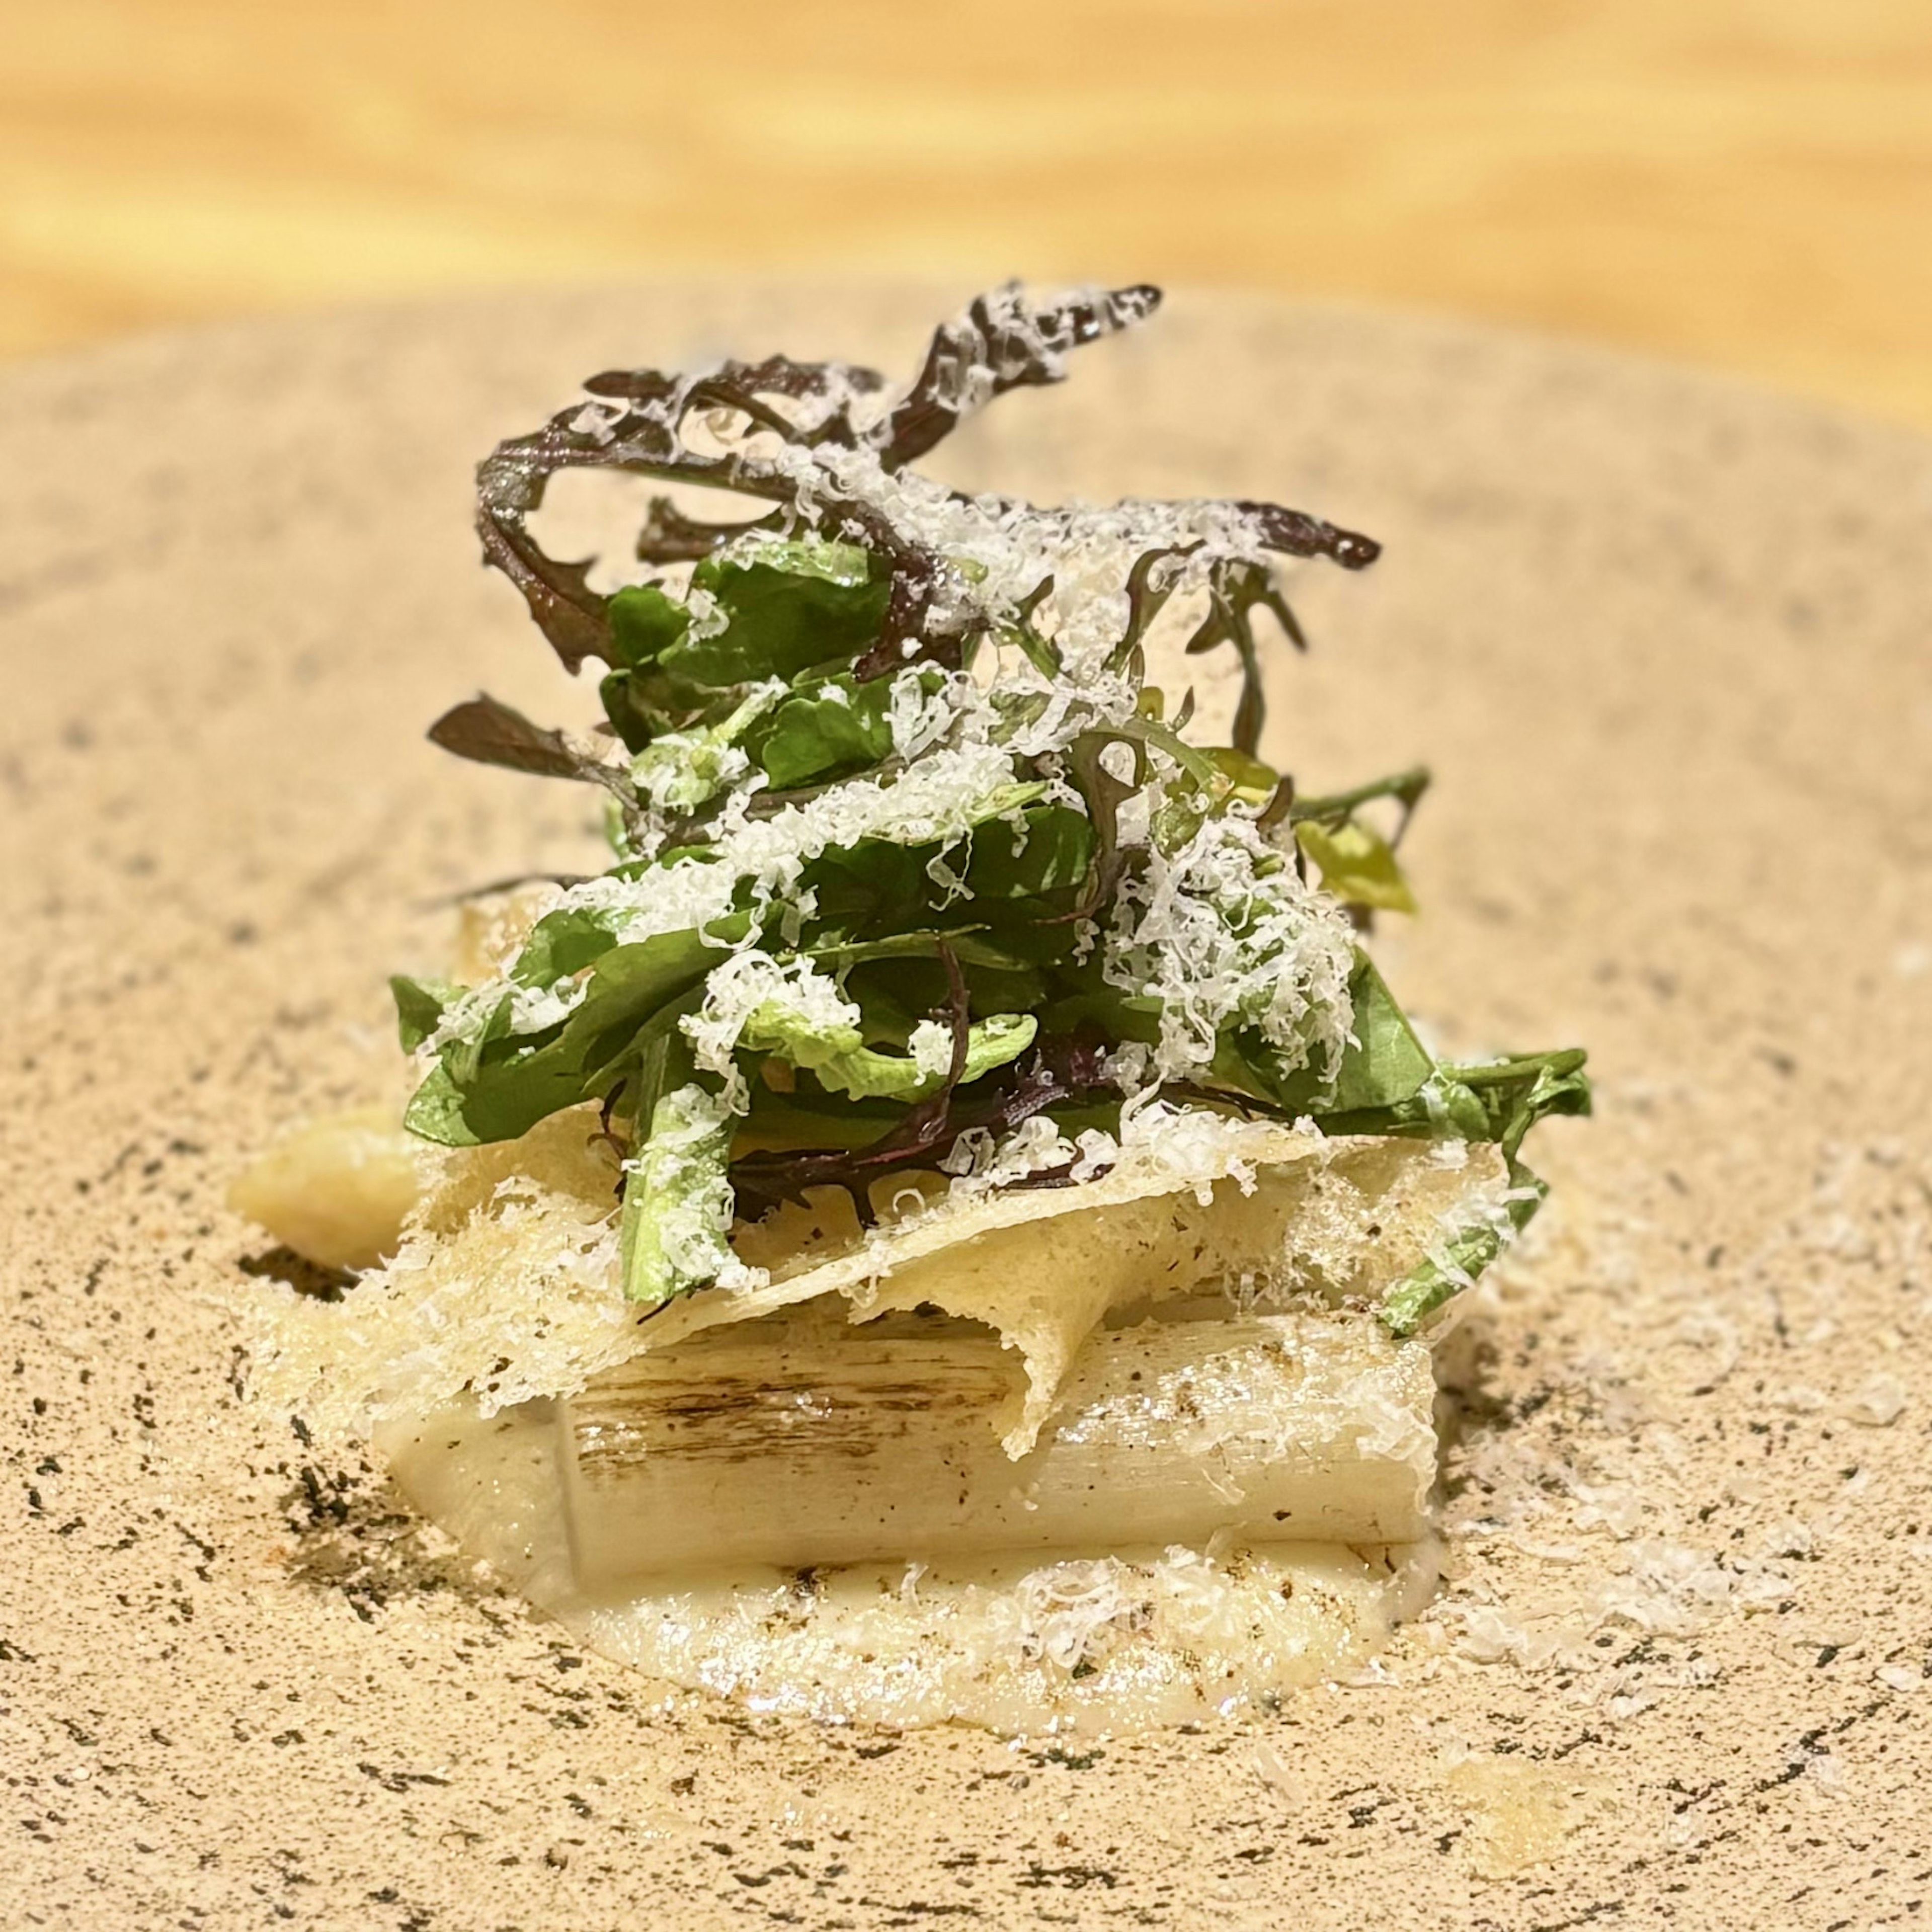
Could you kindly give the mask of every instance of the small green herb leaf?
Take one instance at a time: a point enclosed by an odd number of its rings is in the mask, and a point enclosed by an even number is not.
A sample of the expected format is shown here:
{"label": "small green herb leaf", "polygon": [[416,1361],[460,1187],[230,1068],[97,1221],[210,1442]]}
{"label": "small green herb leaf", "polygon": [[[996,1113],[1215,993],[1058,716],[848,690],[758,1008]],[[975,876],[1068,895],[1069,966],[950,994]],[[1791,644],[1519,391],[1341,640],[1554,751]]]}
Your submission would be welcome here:
{"label": "small green herb leaf", "polygon": [[616,944],[616,915],[590,909],[565,908],[544,915],[532,928],[510,968],[508,976],[515,983],[532,988],[546,988],[591,965]]}
{"label": "small green herb leaf", "polygon": [[436,980],[418,979],[400,974],[392,976],[389,982],[398,1014],[399,1039],[404,1053],[414,1053],[440,1027],[446,1010],[461,996],[465,988],[452,982]]}
{"label": "small green herb leaf", "polygon": [[614,594],[607,607],[617,667],[634,670],[656,663],[670,648],[682,638],[689,626],[689,612],[656,584],[623,587]]}
{"label": "small green herb leaf", "polygon": [[733,1196],[728,1176],[734,1118],[720,1101],[694,1082],[675,1088],[657,1100],[649,1115],[649,1130],[629,1168],[620,1224],[620,1268],[624,1294],[632,1304],[652,1307],[712,1281],[733,1258],[726,1237],[732,1218]]}
{"label": "small green herb leaf", "polygon": [[1413,914],[1417,908],[1410,888],[1388,842],[1369,826],[1351,818],[1331,830],[1315,820],[1304,820],[1294,825],[1294,837],[1301,850],[1319,869],[1324,888],[1345,902],[1379,909]]}
{"label": "small green herb leaf", "polygon": [[446,1147],[465,1147],[478,1144],[482,1137],[470,1126],[465,1114],[465,1096],[450,1076],[446,1066],[440,1063],[432,1066],[418,1086],[404,1112],[405,1130],[425,1140]]}
{"label": "small green herb leaf", "polygon": [[1479,1223],[1452,1234],[1437,1253],[1428,1257],[1385,1292],[1377,1313],[1384,1326],[1397,1340],[1413,1334],[1431,1315],[1476,1280],[1537,1213],[1548,1190],[1540,1179],[1517,1164],[1511,1174],[1511,1195],[1500,1222]]}
{"label": "small green herb leaf", "polygon": [[1033,898],[1078,886],[1088,874],[1094,850],[1094,828],[1085,815],[1064,805],[1031,806],[1019,812],[1017,824],[1010,819],[994,819],[977,827],[964,875],[973,899]]}
{"label": "small green herb leaf", "polygon": [[507,992],[475,1036],[449,1042],[412,1102],[406,1120],[411,1130],[447,1145],[474,1144],[516,1138],[553,1112],[604,1094],[628,1057],[634,1058],[639,1034],[670,1004],[700,984],[734,939],[742,938],[749,921],[735,915],[709,938],[692,930],[609,947],[590,968],[581,998],[565,1020],[535,1034],[515,1036],[507,1032],[511,1003]]}
{"label": "small green herb leaf", "polygon": [[1313,1116],[1330,1132],[1376,1131],[1331,1126],[1330,1116],[1348,1116],[1366,1110],[1394,1108],[1414,1100],[1436,1070],[1434,1063],[1368,956],[1358,950],[1349,986],[1352,1035],[1331,1076],[1321,1066],[1301,1066],[1276,1073],[1274,1060],[1264,1045],[1246,1034],[1222,1041],[1215,1070],[1233,1075],[1244,1069],[1249,1073],[1247,1088],[1291,1117]]}
{"label": "small green herb leaf", "polygon": [[725,621],[722,632],[698,637],[691,632],[664,650],[657,661],[666,672],[695,684],[718,688],[774,677],[788,681],[815,666],[850,658],[878,637],[890,588],[883,574],[875,578],[866,551],[836,542],[771,542],[707,558],[693,571],[692,588],[715,599]]}
{"label": "small green herb leaf", "polygon": [[[754,1015],[744,1038],[747,1046],[774,1054],[812,1073],[824,1088],[859,1100],[885,1099],[910,1104],[936,1094],[944,1082],[944,1072],[923,1072],[911,1058],[856,1046],[840,1051],[827,1051],[826,1042],[800,1040],[774,1028],[754,1034],[758,1017]],[[962,1086],[1019,1058],[1033,1042],[1039,1027],[1032,1015],[998,1014],[969,1027]]]}
{"label": "small green herb leaf", "polygon": [[860,771],[890,755],[894,744],[888,713],[892,688],[889,680],[860,685],[850,674],[842,673],[801,688],[780,703],[747,740],[748,748],[776,788],[784,789]]}

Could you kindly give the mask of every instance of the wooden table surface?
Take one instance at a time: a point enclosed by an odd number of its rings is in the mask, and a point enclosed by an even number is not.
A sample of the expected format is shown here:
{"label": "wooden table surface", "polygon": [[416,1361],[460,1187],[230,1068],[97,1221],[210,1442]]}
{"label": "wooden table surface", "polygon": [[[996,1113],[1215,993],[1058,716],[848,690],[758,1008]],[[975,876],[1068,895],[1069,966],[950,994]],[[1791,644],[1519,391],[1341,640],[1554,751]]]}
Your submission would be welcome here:
{"label": "wooden table surface", "polygon": [[136,329],[310,304],[685,272],[937,271],[971,288],[1012,274],[1235,284],[1435,307],[1591,336],[1710,364],[1932,427],[1932,7],[1922,0],[716,0],[695,7],[637,0],[336,0],[308,8],[248,0],[0,0],[0,354],[54,350]]}

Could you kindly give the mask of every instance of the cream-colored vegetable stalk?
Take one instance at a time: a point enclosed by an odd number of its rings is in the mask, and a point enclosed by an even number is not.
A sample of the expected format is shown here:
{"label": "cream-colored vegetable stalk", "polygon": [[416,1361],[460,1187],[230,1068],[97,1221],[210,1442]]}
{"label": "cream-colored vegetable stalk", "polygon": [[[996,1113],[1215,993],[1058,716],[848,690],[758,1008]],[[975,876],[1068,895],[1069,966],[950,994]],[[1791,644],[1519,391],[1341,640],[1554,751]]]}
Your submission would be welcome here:
{"label": "cream-colored vegetable stalk", "polygon": [[1016,1461],[999,1444],[997,1424],[1018,1389],[1020,1366],[992,1333],[940,1318],[898,1318],[850,1330],[820,1322],[738,1331],[634,1359],[562,1406],[560,1447],[578,1580],[588,1591],[718,1566],[805,1567],[895,1559],[940,1563],[1005,1551],[1106,1551],[1233,1535],[1246,1542],[1414,1543],[1424,1537],[1434,1460],[1433,1380],[1425,1346],[1396,1342],[1362,1318],[1304,1315],[1142,1323],[1090,1336],[1075,1359],[1038,1445]]}

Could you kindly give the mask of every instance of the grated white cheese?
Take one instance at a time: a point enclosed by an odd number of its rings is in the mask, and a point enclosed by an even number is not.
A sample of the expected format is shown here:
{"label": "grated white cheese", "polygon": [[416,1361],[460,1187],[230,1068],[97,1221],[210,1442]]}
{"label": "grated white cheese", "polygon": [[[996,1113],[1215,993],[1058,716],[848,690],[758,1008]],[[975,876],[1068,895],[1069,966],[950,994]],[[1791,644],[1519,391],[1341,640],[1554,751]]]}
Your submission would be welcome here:
{"label": "grated white cheese", "polygon": [[687,589],[683,601],[690,617],[686,636],[689,641],[701,641],[723,634],[729,627],[729,615],[716,597],[700,586],[694,585]]}
{"label": "grated white cheese", "polygon": [[977,694],[964,675],[955,674],[928,695],[920,668],[909,667],[894,676],[889,701],[888,718],[895,752],[909,761],[926,752],[952,730],[956,722],[971,710]]}
{"label": "grated white cheese", "polygon": [[644,796],[660,812],[689,812],[705,804],[719,791],[746,778],[752,772],[748,756],[740,746],[718,744],[709,733],[663,733],[632,760],[632,773]]}
{"label": "grated white cheese", "polygon": [[765,1030],[821,1041],[836,1051],[858,1042],[861,1017],[858,1007],[843,995],[836,980],[803,958],[785,963],[752,947],[735,952],[709,974],[700,1009],[679,1022],[700,1068],[724,1077],[728,1103],[735,1114],[747,1112],[749,1096],[733,1058],[748,1025],[756,1019]]}
{"label": "grated white cheese", "polygon": [[937,589],[932,615],[942,627],[997,628],[1016,622],[1018,607],[1051,575],[1054,586],[1033,613],[1032,624],[1060,650],[1066,676],[1081,685],[1097,680],[1126,628],[1130,608],[1124,586],[1136,560],[1150,550],[1185,550],[1168,566],[1175,597],[1186,598],[1205,590],[1213,568],[1237,562],[1272,566],[1260,518],[1229,503],[1126,501],[1102,508],[1078,502],[1046,509],[997,494],[967,497],[912,471],[886,471],[874,448],[782,444],[773,438],[758,454],[794,488],[800,521],[814,530],[832,514],[828,498],[854,500],[878,514],[904,539],[938,556],[946,566]]}
{"label": "grated white cheese", "polygon": [[[1018,1662],[1047,1661],[1069,1672],[1080,1665],[1096,1666],[1125,1636],[1142,1634],[1151,1626],[1154,1616],[1148,1587],[1154,1580],[1148,1570],[1108,1557],[1059,1562],[1025,1574],[1010,1594],[998,1604],[990,1622],[990,1646]],[[1200,1560],[1192,1551],[1169,1551],[1170,1560]]]}
{"label": "grated white cheese", "polygon": [[1234,814],[1210,820],[1171,858],[1151,846],[1142,877],[1124,881],[1105,940],[1102,971],[1109,982],[1132,993],[1152,992],[1163,1002],[1160,1036],[1148,1070],[1155,1080],[1185,1079],[1200,1072],[1213,1060],[1218,1032],[1231,1023],[1256,1029],[1292,1068],[1314,1062],[1331,1072],[1348,1038],[1352,1009],[1347,987],[1354,961],[1353,932],[1339,903],[1309,887],[1267,847],[1252,820]]}
{"label": "grated white cheese", "polygon": [[950,1070],[952,1051],[952,1033],[950,1026],[928,1019],[919,1023],[910,1033],[908,1046],[912,1061],[921,1075],[928,1078],[942,1078]]}

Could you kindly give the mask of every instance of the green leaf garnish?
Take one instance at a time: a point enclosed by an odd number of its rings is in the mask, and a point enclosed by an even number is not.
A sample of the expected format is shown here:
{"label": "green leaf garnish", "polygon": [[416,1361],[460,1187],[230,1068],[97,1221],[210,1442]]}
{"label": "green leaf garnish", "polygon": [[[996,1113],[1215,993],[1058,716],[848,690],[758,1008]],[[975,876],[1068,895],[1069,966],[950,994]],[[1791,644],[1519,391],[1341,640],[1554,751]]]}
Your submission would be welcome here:
{"label": "green leaf garnish", "polygon": [[711,1281],[733,1258],[725,1237],[730,1220],[732,1195],[728,1172],[733,1131],[731,1115],[712,1094],[694,1083],[664,1094],[650,1111],[649,1126],[627,1180],[620,1223],[620,1267],[625,1298],[632,1303],[650,1308]]}
{"label": "green leaf garnish", "polygon": [[1489,1063],[1439,1069],[1430,1105],[1459,1113],[1471,1138],[1496,1141],[1508,1163],[1510,1191],[1504,1219],[1459,1231],[1438,1256],[1430,1257],[1387,1292],[1378,1312],[1384,1324],[1398,1339],[1413,1333],[1462,1288],[1474,1280],[1534,1216],[1548,1194],[1547,1186],[1518,1156],[1522,1139],[1538,1120],[1550,1115],[1588,1115],[1592,1100],[1582,1049],[1569,1049]]}
{"label": "green leaf garnish", "polygon": [[638,670],[656,664],[670,647],[682,640],[690,626],[688,610],[656,584],[622,587],[613,595],[607,608],[613,648],[610,659],[615,668]]}
{"label": "green leaf garnish", "polygon": [[1347,903],[1413,914],[1416,909],[1414,897],[1389,843],[1370,826],[1351,819],[1332,832],[1312,820],[1294,825],[1294,837],[1301,850],[1318,868],[1324,887]]}
{"label": "green leaf garnish", "polygon": [[1472,1284],[1533,1217],[1548,1191],[1541,1180],[1519,1166],[1512,1176],[1512,1196],[1502,1222],[1466,1227],[1450,1237],[1438,1254],[1427,1258],[1385,1293],[1377,1312],[1384,1326],[1397,1340],[1406,1339],[1463,1288]]}
{"label": "green leaf garnish", "polygon": [[389,982],[398,1014],[399,1040],[404,1052],[414,1053],[440,1027],[446,1010],[461,997],[464,989],[452,982],[398,975],[392,976]]}
{"label": "green leaf garnish", "polygon": [[405,1124],[423,1137],[448,1145],[478,1144],[517,1138],[552,1112],[605,1094],[647,1028],[679,998],[702,986],[705,974],[720,960],[734,929],[741,937],[749,922],[736,918],[714,928],[714,937],[685,931],[608,948],[590,970],[580,998],[566,1019],[525,1036],[508,1032],[508,1002],[506,998],[476,1036],[452,1041],[410,1105]]}
{"label": "green leaf garnish", "polygon": [[[1538,1119],[1588,1108],[1581,1054],[1551,1053],[1477,1066],[1438,1066],[1355,938],[1376,910],[1414,910],[1396,849],[1429,777],[1414,770],[1313,797],[1259,757],[1265,652],[1306,642],[1273,575],[1276,556],[1322,556],[1353,571],[1374,560],[1372,541],[1280,506],[1249,502],[1054,510],[948,492],[904,473],[968,414],[1003,394],[1060,380],[1072,350],[1151,314],[1158,292],[1136,287],[1040,305],[1012,289],[988,294],[936,333],[918,375],[895,400],[870,370],[774,357],[679,377],[640,370],[594,377],[589,400],[501,447],[478,470],[478,524],[488,561],[508,576],[566,666],[601,662],[602,736],[554,732],[487,697],[454,708],[432,735],[462,756],[602,788],[616,864],[538,920],[505,970],[475,991],[410,978],[394,982],[401,1040],[432,1058],[408,1113],[418,1133],[452,1146],[513,1138],[557,1109],[593,1102],[628,1152],[620,1232],[625,1294],[646,1306],[733,1273],[730,1220],[814,1185],[848,1186],[862,1215],[874,1180],[941,1160],[967,1132],[998,1138],[1044,1114],[1064,1133],[1118,1127],[1123,1102],[1153,1087],[1167,1101],[1354,1132],[1494,1141],[1518,1180],[1508,1216],[1458,1233],[1383,1306],[1387,1325],[1407,1334],[1492,1256],[1540,1196],[1518,1150]],[[566,468],[603,469],[751,498],[751,523],[704,522],[654,496],[634,549],[654,580],[602,594],[587,564],[548,557],[528,527],[550,477]],[[1241,681],[1227,745],[1196,742],[1191,689],[1172,708],[1145,664],[1175,648],[1231,653]],[[703,929],[665,930],[668,905],[729,908]]]}
{"label": "green leaf garnish", "polygon": [[569,908],[546,914],[533,927],[508,970],[508,977],[516,983],[530,988],[547,988],[593,964],[616,945],[616,919],[610,913],[592,908]]}
{"label": "green leaf garnish", "polygon": [[776,789],[786,789],[859,772],[882,762],[894,749],[890,717],[891,686],[884,680],[860,685],[848,671],[801,681],[746,739],[752,754]]}
{"label": "green leaf garnish", "polygon": [[693,590],[716,600],[722,627],[709,635],[694,624],[658,656],[657,666],[672,676],[704,687],[727,687],[769,677],[788,680],[819,664],[850,660],[875,640],[884,616],[890,584],[883,575],[874,577],[867,552],[842,544],[765,543],[748,553],[726,553],[700,562],[693,573]]}
{"label": "green leaf garnish", "polygon": [[[751,1052],[770,1054],[814,1075],[822,1088],[860,1100],[888,1099],[908,1104],[935,1094],[946,1077],[944,1064],[925,1070],[907,1055],[881,1052],[864,1046],[859,1028],[815,1035],[761,1009],[752,1014],[745,1028],[742,1044]],[[970,1083],[1018,1058],[1034,1042],[1039,1023],[1031,1015],[1000,1014],[970,1024],[962,1081]]]}

